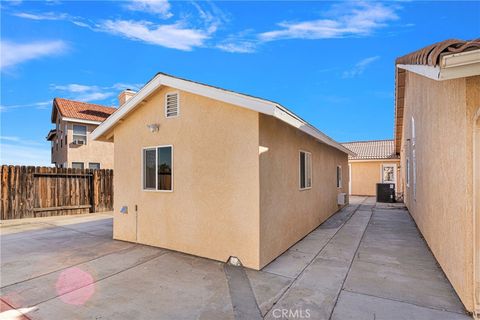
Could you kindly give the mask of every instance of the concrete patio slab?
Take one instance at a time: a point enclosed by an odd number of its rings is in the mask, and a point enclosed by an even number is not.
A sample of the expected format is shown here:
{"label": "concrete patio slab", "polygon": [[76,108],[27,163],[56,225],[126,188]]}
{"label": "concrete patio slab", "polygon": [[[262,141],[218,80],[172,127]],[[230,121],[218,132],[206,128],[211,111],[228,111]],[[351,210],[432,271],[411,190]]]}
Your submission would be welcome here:
{"label": "concrete patio slab", "polygon": [[[439,267],[419,234],[413,221],[406,211],[376,209],[351,269],[344,286],[345,290],[410,303],[437,309],[458,312],[463,312],[463,307],[450,284]],[[380,244],[389,249],[378,250]],[[399,246],[404,249],[397,250]]]}
{"label": "concrete patio slab", "polygon": [[351,197],[351,204],[334,215],[262,270],[234,269],[240,276],[227,272],[224,263],[158,248],[112,240],[112,219],[107,214],[103,217],[91,216],[42,218],[22,224],[18,222],[1,225],[1,292],[2,306],[0,317],[24,314],[31,319],[240,319],[244,316],[263,317],[267,319],[293,319],[307,316],[311,319],[395,319],[470,319],[448,281],[434,259],[407,211],[401,206],[378,206],[373,198]]}
{"label": "concrete patio slab", "polygon": [[464,320],[470,318],[462,314],[441,311],[406,303],[359,294],[342,291],[331,319],[334,320],[370,320],[374,319],[379,320],[410,320],[414,319],[419,320]]}
{"label": "concrete patio slab", "polygon": [[335,305],[337,298],[349,269],[353,257],[370,218],[371,211],[363,211],[361,212],[355,212],[329,241],[319,252],[317,257],[307,267],[286,292],[279,300],[273,309],[267,314],[266,319],[276,319],[279,310],[293,310],[297,312],[309,313],[313,319],[329,319],[331,313]]}
{"label": "concrete patio slab", "polygon": [[[227,281],[224,272],[222,263],[173,252],[170,252],[138,266],[95,283],[85,288],[45,302],[39,305],[37,310],[28,314],[31,318],[38,319],[174,319],[234,319]],[[74,304],[89,292],[93,292],[92,296],[83,304]]]}
{"label": "concrete patio slab", "polygon": [[[58,297],[61,293],[59,291],[58,284],[64,276],[71,272],[81,270],[92,277],[92,281],[97,282],[123,271],[134,267],[159,256],[167,251],[162,249],[146,246],[133,246],[77,265],[28,280],[12,285],[2,287],[2,298],[11,305],[16,307],[37,305],[45,301]],[[90,284],[81,282],[70,282],[67,291],[74,291]],[[62,292],[66,291],[62,288]]]}

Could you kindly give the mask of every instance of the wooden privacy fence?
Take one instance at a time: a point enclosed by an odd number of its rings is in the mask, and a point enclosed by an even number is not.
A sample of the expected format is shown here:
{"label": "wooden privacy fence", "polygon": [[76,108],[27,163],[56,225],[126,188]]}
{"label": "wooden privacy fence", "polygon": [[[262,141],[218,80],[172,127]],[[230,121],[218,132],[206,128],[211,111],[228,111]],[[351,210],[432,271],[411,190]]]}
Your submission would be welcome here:
{"label": "wooden privacy fence", "polygon": [[15,166],[1,165],[1,210],[0,215],[2,220],[73,214],[108,211],[113,210],[113,170],[103,169],[98,170],[24,166]]}

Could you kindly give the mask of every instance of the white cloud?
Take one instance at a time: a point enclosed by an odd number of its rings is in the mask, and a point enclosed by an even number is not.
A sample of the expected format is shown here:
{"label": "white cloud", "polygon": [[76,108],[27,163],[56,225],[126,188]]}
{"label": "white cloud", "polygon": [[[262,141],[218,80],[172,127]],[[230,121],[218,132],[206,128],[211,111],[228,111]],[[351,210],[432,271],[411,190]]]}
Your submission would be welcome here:
{"label": "white cloud", "polygon": [[51,166],[50,157],[50,150],[47,143],[43,143],[42,146],[36,146],[25,144],[21,140],[11,141],[15,143],[10,143],[5,139],[1,139],[7,141],[0,144],[0,164],[19,165],[49,166]]}
{"label": "white cloud", "polygon": [[285,22],[279,23],[280,29],[266,32],[260,34],[259,38],[264,41],[270,41],[284,39],[315,39],[338,38],[350,36],[368,36],[378,29],[386,26],[389,21],[397,20],[398,18],[396,11],[398,7],[394,6],[388,6],[381,3],[357,2],[345,3],[332,6],[322,19],[297,22]]}
{"label": "white cloud", "polygon": [[364,59],[355,64],[355,66],[350,70],[344,71],[342,75],[343,78],[352,78],[361,75],[369,65],[380,58],[379,56],[373,56]]}
{"label": "white cloud", "polygon": [[54,84],[50,85],[50,89],[54,91],[58,91],[62,93],[62,95],[66,95],[66,99],[67,98],[84,102],[101,101],[119,94],[121,90],[128,89],[137,90],[143,85],[139,84],[117,83],[110,86],[86,85],[79,84],[73,83],[74,84],[58,85]]}
{"label": "white cloud", "polygon": [[221,43],[216,46],[216,48],[220,49],[220,50],[232,53],[251,53],[255,52],[256,48],[256,47],[255,43],[247,41],[229,42],[228,40],[227,42]]}
{"label": "white cloud", "polygon": [[80,101],[85,102],[100,101],[113,96],[114,94],[115,96],[115,92],[87,92],[89,93],[85,93],[75,96],[74,99]]}
{"label": "white cloud", "polygon": [[48,108],[51,104],[51,102],[49,99],[48,101],[44,101],[31,103],[27,104],[7,105],[0,105],[0,112],[3,112],[8,111],[13,109],[24,108],[29,108],[33,107],[37,109],[44,109]]}
{"label": "white cloud", "polygon": [[62,54],[67,51],[68,47],[62,40],[50,41],[42,41],[27,43],[18,43],[2,40],[0,43],[1,51],[0,68],[4,69],[5,68],[14,66],[27,61],[53,55],[57,55]]}
{"label": "white cloud", "polygon": [[187,51],[189,51],[196,47],[202,46],[209,37],[209,33],[203,30],[184,27],[181,23],[177,23],[168,25],[156,25],[150,22],[146,21],[109,20],[108,20],[98,26],[100,30],[111,34],[123,36],[130,39],[144,42],[155,45]]}
{"label": "white cloud", "polygon": [[15,136],[0,136],[0,140],[15,141],[20,141],[20,138]]}
{"label": "white cloud", "polygon": [[48,143],[44,141],[36,141],[25,139],[15,136],[0,136],[0,164],[23,165],[39,165],[50,166],[50,153]]}
{"label": "white cloud", "polygon": [[140,83],[114,83],[110,88],[120,91],[127,89],[131,89],[132,90],[137,91],[144,85]]}
{"label": "white cloud", "polygon": [[69,84],[65,85],[50,85],[51,90],[55,91],[59,91],[66,95],[67,98],[84,102],[99,101],[103,100],[112,96],[116,93],[111,90],[111,87],[101,87],[94,85]]}
{"label": "white cloud", "polygon": [[14,13],[13,16],[14,16],[26,19],[35,20],[64,20],[68,18],[68,15],[64,13],[47,12],[45,13],[36,14],[34,13],[21,12],[17,13]]}
{"label": "white cloud", "polygon": [[81,93],[91,91],[97,91],[99,87],[95,86],[91,86],[76,84],[69,84],[67,85],[53,85],[52,88],[53,90],[68,91],[74,93]]}
{"label": "white cloud", "polygon": [[170,3],[166,0],[134,0],[127,5],[126,4],[126,8],[133,11],[138,11],[155,14],[162,18],[167,19],[174,15],[170,12],[171,7]]}

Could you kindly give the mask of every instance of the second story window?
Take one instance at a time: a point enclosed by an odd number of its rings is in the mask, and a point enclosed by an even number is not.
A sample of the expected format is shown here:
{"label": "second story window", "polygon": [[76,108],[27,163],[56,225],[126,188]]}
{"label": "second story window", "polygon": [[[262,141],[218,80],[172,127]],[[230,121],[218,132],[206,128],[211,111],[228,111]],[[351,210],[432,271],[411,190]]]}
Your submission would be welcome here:
{"label": "second story window", "polygon": [[73,143],[76,144],[87,144],[87,127],[83,125],[73,125]]}

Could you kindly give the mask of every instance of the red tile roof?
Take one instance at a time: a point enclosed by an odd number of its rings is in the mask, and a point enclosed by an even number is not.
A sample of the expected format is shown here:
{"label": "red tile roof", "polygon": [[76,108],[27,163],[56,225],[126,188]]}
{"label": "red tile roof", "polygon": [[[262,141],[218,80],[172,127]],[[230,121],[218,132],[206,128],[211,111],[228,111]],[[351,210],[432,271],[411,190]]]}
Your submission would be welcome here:
{"label": "red tile roof", "polygon": [[439,64],[441,56],[448,54],[458,53],[476,49],[480,49],[480,38],[478,39],[470,40],[466,40],[450,39],[435,43],[396,59],[396,64],[407,64],[424,65],[435,66]]}
{"label": "red tile roof", "polygon": [[354,152],[357,156],[349,156],[349,160],[364,160],[371,159],[369,160],[380,159],[397,159],[398,157],[394,151],[394,140],[375,140],[373,141],[361,141],[342,143],[342,145]]}
{"label": "red tile roof", "polygon": [[[85,120],[102,122],[118,109],[112,107],[108,107],[96,104],[94,104],[59,98],[54,98],[54,107],[56,106],[58,110],[63,117],[70,118]],[[53,118],[51,122],[56,122]]]}

